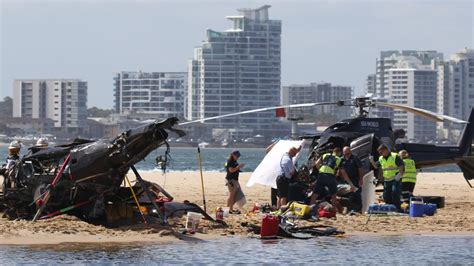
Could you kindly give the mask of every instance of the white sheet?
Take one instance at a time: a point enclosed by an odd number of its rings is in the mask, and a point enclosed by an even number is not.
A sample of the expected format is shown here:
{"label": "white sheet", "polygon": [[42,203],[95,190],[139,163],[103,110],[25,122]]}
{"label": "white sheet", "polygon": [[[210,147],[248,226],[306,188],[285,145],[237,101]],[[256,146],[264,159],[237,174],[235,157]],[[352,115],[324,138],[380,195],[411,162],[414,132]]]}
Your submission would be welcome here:
{"label": "white sheet", "polygon": [[283,154],[293,147],[303,146],[300,152],[293,158],[293,162],[296,162],[300,154],[304,149],[304,140],[298,141],[284,140],[280,140],[264,158],[252,174],[248,182],[247,183],[247,187],[251,187],[255,184],[259,184],[276,188],[276,179],[280,165],[280,161]]}

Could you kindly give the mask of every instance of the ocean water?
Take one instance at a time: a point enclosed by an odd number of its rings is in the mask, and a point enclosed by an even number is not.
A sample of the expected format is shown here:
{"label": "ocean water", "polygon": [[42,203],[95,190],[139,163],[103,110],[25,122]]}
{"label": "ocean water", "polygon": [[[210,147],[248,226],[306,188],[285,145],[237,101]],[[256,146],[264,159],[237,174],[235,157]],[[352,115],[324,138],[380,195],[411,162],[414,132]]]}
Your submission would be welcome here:
{"label": "ocean water", "polygon": [[[199,170],[198,157],[197,148],[175,148],[171,147],[171,161],[168,170],[171,171],[190,171]],[[203,148],[201,151],[202,163],[204,171],[224,171],[224,164],[232,151],[236,149],[226,148]],[[241,155],[239,162],[247,164],[243,170],[245,172],[252,172],[258,165],[266,155],[264,148],[243,148],[238,150],[240,151]],[[158,155],[164,155],[164,148],[160,148],[153,152],[143,161],[139,163],[137,168],[145,171],[158,170],[155,164],[155,157]],[[425,172],[460,172],[459,166],[453,165],[452,166],[436,167],[437,168],[424,169]],[[300,165],[305,164],[309,154],[308,150],[304,149],[297,163]]]}
{"label": "ocean water", "polygon": [[0,264],[9,265],[14,263],[35,264],[112,264],[191,264],[252,264],[256,263],[301,264],[355,264],[426,265],[430,264],[441,265],[472,265],[474,261],[474,235],[468,236],[350,236],[342,238],[322,237],[306,240],[283,239],[279,240],[259,240],[254,238],[236,237],[204,241],[182,242],[174,242],[166,244],[141,243],[131,244],[73,244],[46,245],[36,246],[0,246]]}

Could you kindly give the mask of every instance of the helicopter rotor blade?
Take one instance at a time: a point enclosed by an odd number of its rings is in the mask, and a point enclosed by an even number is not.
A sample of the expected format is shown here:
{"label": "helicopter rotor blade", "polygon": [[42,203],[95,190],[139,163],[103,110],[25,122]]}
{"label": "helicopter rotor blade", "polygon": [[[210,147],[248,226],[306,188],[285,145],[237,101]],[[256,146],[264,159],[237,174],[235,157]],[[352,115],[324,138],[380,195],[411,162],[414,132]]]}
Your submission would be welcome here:
{"label": "helicopter rotor blade", "polygon": [[211,117],[200,119],[190,121],[181,123],[178,125],[185,125],[193,123],[201,122],[218,119],[227,117],[254,113],[267,111],[274,110],[282,108],[292,108],[311,107],[325,105],[338,105],[341,103],[339,102],[319,102],[317,103],[310,103],[296,104],[277,106],[262,108],[243,111],[241,112],[226,114],[218,116]]}
{"label": "helicopter rotor blade", "polygon": [[436,113],[434,112],[423,109],[399,104],[380,102],[375,102],[376,107],[377,106],[382,106],[391,108],[395,109],[399,109],[405,111],[410,112],[415,114],[437,122],[444,122],[448,121],[456,123],[465,124],[469,122],[460,119],[445,115]]}

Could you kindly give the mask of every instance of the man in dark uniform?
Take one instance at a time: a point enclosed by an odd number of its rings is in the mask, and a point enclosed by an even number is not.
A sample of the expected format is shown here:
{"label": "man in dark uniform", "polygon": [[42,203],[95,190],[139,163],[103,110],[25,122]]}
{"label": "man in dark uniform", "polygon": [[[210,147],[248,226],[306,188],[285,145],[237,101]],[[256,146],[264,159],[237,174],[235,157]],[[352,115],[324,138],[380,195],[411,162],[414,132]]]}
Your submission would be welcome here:
{"label": "man in dark uniform", "polygon": [[362,202],[361,191],[363,183],[363,173],[362,164],[360,160],[357,156],[353,155],[351,150],[349,146],[345,146],[343,149],[343,157],[342,166],[345,171],[354,185],[357,189],[357,191],[353,192],[351,199],[352,203],[351,209],[347,210],[350,211],[357,212],[361,212],[362,206]]}

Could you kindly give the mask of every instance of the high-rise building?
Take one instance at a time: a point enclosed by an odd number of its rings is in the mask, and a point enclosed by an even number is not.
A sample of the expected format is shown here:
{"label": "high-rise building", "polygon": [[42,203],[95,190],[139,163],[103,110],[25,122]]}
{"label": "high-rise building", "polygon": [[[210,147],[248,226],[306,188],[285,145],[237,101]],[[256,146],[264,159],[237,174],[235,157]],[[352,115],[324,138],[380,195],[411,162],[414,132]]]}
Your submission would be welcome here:
{"label": "high-rise building", "polygon": [[385,77],[389,69],[391,69],[394,65],[398,63],[398,58],[401,56],[411,56],[416,58],[420,60],[422,65],[431,65],[433,60],[443,60],[443,54],[436,51],[427,51],[405,50],[400,51],[396,50],[392,50],[390,51],[380,51],[380,57],[376,61],[376,88],[374,96],[381,98],[387,98],[389,94],[386,84],[387,84],[386,77]]}
{"label": "high-rise building", "polygon": [[36,118],[48,118],[54,120],[54,127],[64,129],[68,132],[81,132],[86,124],[87,116],[87,82],[76,79],[45,79],[43,80],[31,79],[14,80],[13,99],[13,117]]}
{"label": "high-rise building", "polygon": [[115,112],[122,114],[134,113],[159,119],[165,119],[171,117],[184,118],[184,97],[187,79],[187,73],[183,72],[127,72],[123,71],[116,74],[114,78],[114,96]]}
{"label": "high-rise building", "polygon": [[[188,70],[189,76],[186,102],[186,119],[192,120],[232,113],[263,107],[274,106],[280,104],[281,54],[281,30],[282,24],[280,20],[270,20],[268,12],[270,5],[265,5],[256,9],[238,9],[239,15],[226,17],[232,21],[232,28],[225,31],[216,31],[208,29],[206,39],[201,46],[194,49],[194,58],[189,61]],[[236,129],[245,131],[252,130],[260,133],[271,132],[276,120],[274,112],[263,112],[225,118],[206,122],[216,128]]]}
{"label": "high-rise building", "polygon": [[367,76],[366,83],[366,93],[374,95],[376,91],[376,76],[375,74],[371,74]]}
{"label": "high-rise building", "polygon": [[[438,112],[461,119],[467,120],[471,111],[474,106],[474,49],[469,49],[465,48],[451,56],[448,61],[436,61],[436,67],[438,71],[438,104],[437,106]],[[459,132],[463,125],[446,124],[440,129],[443,129],[443,136],[448,138],[448,128],[455,129]]]}
{"label": "high-rise building", "polygon": [[[424,109],[431,111],[436,112],[437,108],[437,73],[435,69],[425,64],[419,58],[412,56],[399,56],[393,58],[398,62],[385,72],[384,79],[390,102]],[[436,123],[425,118],[403,111],[393,110],[393,129],[404,129],[408,138],[412,138],[418,140],[431,140],[436,138]]]}
{"label": "high-rise building", "polygon": [[[282,91],[282,99],[281,104],[283,105],[307,103],[320,102],[334,102],[342,100],[348,100],[352,98],[353,92],[353,88],[349,86],[345,86],[331,85],[331,83],[309,83],[311,84],[283,86]],[[340,107],[332,105],[326,105],[320,106],[298,108],[293,108],[288,110],[287,117],[290,118],[316,119],[318,115],[325,114],[333,115],[338,120],[349,118],[352,112],[351,107],[347,106]]]}

